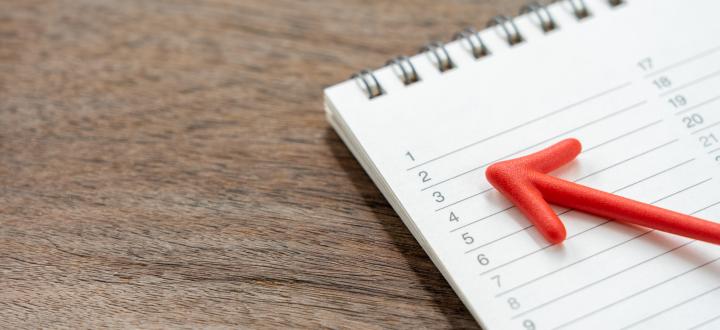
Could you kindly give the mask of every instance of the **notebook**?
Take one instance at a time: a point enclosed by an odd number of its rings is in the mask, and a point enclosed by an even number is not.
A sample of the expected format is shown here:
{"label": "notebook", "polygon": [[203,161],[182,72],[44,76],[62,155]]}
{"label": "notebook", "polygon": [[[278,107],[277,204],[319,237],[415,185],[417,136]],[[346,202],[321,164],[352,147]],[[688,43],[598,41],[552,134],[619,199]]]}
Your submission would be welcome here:
{"label": "notebook", "polygon": [[550,246],[521,214],[487,182],[484,171],[489,164],[534,152],[568,137],[580,139],[584,149],[577,159],[551,174],[560,178],[708,220],[720,219],[720,3],[712,0],[675,0],[557,1],[549,6],[528,5],[517,18],[497,17],[483,31],[465,30],[452,42],[430,44],[415,56],[395,58],[379,69],[367,70],[325,90],[326,115],[331,124],[481,326],[487,329],[720,329],[720,247],[555,206],[568,231],[566,242]]}

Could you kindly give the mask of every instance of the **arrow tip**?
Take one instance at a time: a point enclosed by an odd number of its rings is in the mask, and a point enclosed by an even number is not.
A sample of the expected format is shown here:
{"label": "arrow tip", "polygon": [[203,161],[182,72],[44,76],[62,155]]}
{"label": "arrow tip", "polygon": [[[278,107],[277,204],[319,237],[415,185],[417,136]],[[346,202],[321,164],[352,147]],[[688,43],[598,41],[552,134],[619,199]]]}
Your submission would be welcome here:
{"label": "arrow tip", "polygon": [[537,178],[567,163],[573,159],[580,153],[581,145],[577,139],[566,139],[538,152],[519,158],[496,163],[488,167],[486,171],[486,177],[491,184],[517,207],[535,226],[540,233],[552,244],[558,244],[566,239],[566,230],[559,218],[549,205],[542,194],[535,185]]}

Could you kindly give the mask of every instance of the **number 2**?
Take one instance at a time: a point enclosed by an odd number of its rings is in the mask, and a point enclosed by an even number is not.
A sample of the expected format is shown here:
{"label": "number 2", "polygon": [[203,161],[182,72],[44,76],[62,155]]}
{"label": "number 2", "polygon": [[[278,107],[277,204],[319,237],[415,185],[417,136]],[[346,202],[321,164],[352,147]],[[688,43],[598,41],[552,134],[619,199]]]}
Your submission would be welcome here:
{"label": "number 2", "polygon": [[718,141],[717,137],[713,134],[708,134],[710,135],[701,136],[699,137],[699,141],[702,143],[703,147],[710,147],[717,143]]}
{"label": "number 2", "polygon": [[686,128],[692,128],[698,125],[699,125],[703,124],[704,120],[704,118],[699,114],[691,114],[693,115],[686,116],[682,118],[683,123],[685,124]]}
{"label": "number 2", "polygon": [[427,171],[420,171],[418,174],[418,176],[422,178],[422,182],[424,183],[430,181],[431,181],[431,179]]}

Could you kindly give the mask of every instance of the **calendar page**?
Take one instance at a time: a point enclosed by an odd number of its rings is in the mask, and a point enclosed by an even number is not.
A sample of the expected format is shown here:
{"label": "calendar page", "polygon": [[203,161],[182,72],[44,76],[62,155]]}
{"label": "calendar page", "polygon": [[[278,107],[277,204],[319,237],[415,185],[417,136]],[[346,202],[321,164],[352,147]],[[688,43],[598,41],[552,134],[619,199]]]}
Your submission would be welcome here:
{"label": "calendar page", "polygon": [[[560,2],[547,7],[547,12],[532,12],[478,33],[476,38],[447,43],[439,56],[436,49],[407,58],[412,66],[388,66],[371,72],[377,86],[351,80],[326,89],[326,109],[331,123],[480,324],[487,329],[720,329],[720,246],[594,216],[566,208],[552,206],[567,227],[567,241],[551,246],[518,210],[486,181],[485,170],[492,163],[528,154],[566,138],[577,138],[584,147],[576,160],[552,173],[556,177],[715,222],[720,220],[720,42],[720,3],[712,0],[628,0],[621,3],[587,0],[585,16],[578,15],[578,2]],[[547,16],[552,19],[554,29],[544,31]],[[472,41],[482,41],[485,53],[472,52],[479,49]],[[415,69],[415,82],[410,75],[405,70]]]}

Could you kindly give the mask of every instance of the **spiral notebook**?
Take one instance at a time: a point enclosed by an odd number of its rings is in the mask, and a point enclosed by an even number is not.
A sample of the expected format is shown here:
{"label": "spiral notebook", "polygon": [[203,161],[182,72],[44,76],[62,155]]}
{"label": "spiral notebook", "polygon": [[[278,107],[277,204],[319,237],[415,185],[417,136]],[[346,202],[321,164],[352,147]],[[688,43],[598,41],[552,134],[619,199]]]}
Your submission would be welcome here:
{"label": "spiral notebook", "polygon": [[547,6],[529,5],[516,18],[497,17],[482,31],[467,29],[449,43],[432,43],[412,57],[398,57],[377,70],[368,70],[325,90],[326,117],[482,327],[489,329],[720,329],[720,247],[561,208],[554,208],[568,228],[568,239],[561,245],[549,245],[525,218],[486,181],[484,171],[490,163],[531,153],[567,137],[576,137],[584,144],[578,159],[552,174],[568,180],[705,219],[720,220],[720,2],[709,0],[560,1]]}

